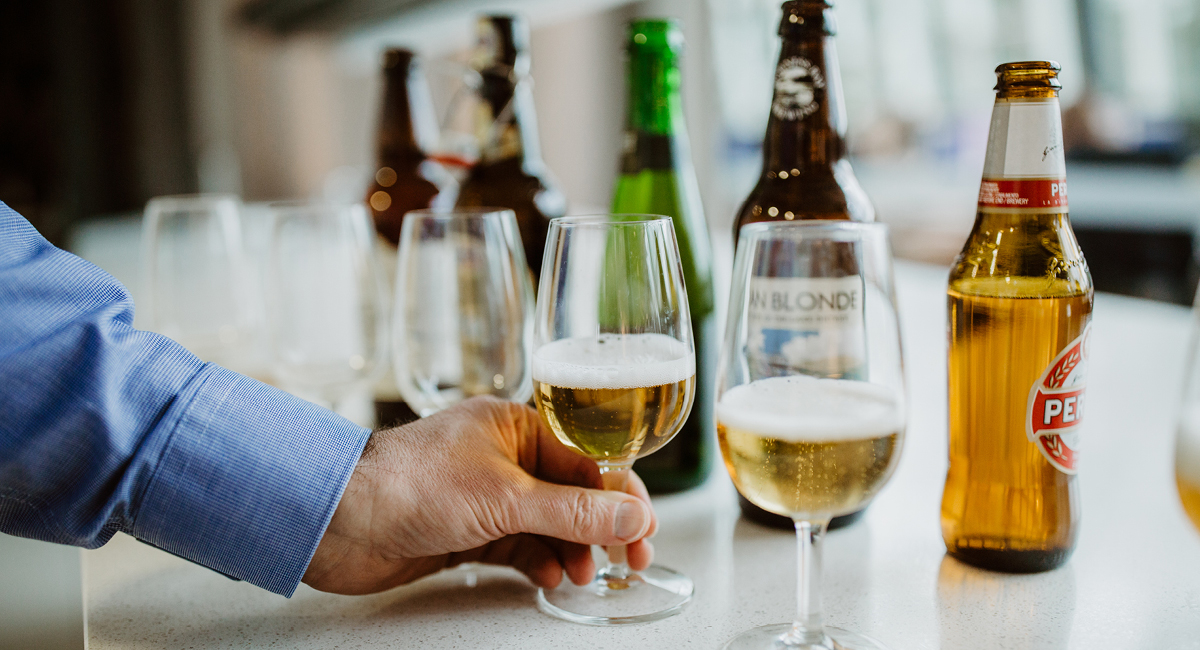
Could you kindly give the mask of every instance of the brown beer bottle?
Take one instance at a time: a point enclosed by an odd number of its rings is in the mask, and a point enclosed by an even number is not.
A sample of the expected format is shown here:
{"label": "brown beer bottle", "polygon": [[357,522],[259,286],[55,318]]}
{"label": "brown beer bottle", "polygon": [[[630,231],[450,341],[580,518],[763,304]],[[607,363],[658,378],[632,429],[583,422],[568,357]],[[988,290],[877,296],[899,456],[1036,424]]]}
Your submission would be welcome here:
{"label": "brown beer bottle", "polygon": [[[404,216],[408,211],[448,204],[453,198],[455,184],[452,177],[425,153],[437,140],[437,123],[428,87],[414,53],[405,49],[390,49],[383,55],[384,99],[377,134],[377,166],[366,198],[377,233],[387,242],[379,247],[381,264],[388,289],[386,295],[389,302],[393,294],[389,287],[395,276],[396,252]],[[419,419],[401,397],[389,365],[375,387],[375,413],[377,426],[394,426]]]}
{"label": "brown beer bottle", "polygon": [[792,0],[783,4],[783,16],[779,29],[782,45],[775,76],[775,87],[764,145],[764,165],[759,181],[741,207],[734,225],[735,244],[741,227],[754,222],[814,219],[874,221],[874,209],[858,182],[850,165],[845,137],[847,121],[834,41],[836,27],[831,5],[824,0]]}
{"label": "brown beer bottle", "polygon": [[384,56],[384,101],[377,134],[377,165],[367,199],[377,232],[394,246],[398,245],[403,217],[409,211],[434,207],[436,199],[452,192],[453,180],[425,153],[437,140],[437,124],[429,92],[414,53],[405,49],[389,49]]}
{"label": "brown beer bottle", "polygon": [[[763,147],[763,169],[758,182],[742,206],[734,223],[735,246],[741,226],[759,221],[826,220],[874,221],[874,208],[858,182],[850,165],[845,137],[847,121],[834,40],[836,26],[831,4],[823,0],[793,0],[783,3],[783,14],[778,31],[782,41],[769,120]],[[794,530],[793,520],[763,510],[738,495],[743,514],[754,521],[782,529]],[[857,263],[846,251],[831,250],[828,263],[843,266],[847,277],[857,275]],[[861,517],[861,511],[832,519],[830,529],[846,525]],[[779,342],[783,332],[776,330],[767,340]],[[810,334],[797,327],[797,335]]]}
{"label": "brown beer bottle", "polygon": [[499,207],[511,209],[515,212],[527,262],[537,279],[540,275],[542,256],[550,219],[564,215],[567,202],[552,180],[541,158],[532,93],[529,81],[530,57],[528,51],[529,32],[527,24],[521,16],[489,15],[480,17],[477,22],[478,44],[471,64],[481,77],[480,102],[477,117],[477,132],[480,144],[480,159],[472,168],[459,193],[458,205],[464,207]]}
{"label": "brown beer bottle", "polygon": [[988,569],[1012,572],[1033,572],[1053,569],[1067,560],[1075,544],[1079,525],[1078,459],[1093,292],[1089,271],[1069,223],[1056,62],[1036,61],[1003,64],[997,68],[996,97],[974,227],[951,272],[948,285],[949,327],[949,467],[941,509],[942,532],[948,553],[961,561]]}

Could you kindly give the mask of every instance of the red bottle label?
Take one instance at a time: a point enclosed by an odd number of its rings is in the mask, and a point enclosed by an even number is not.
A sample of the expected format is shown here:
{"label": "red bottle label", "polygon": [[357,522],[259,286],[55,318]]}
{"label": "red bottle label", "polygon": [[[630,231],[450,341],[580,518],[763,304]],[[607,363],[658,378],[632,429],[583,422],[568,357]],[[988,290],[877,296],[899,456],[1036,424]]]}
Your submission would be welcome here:
{"label": "red bottle label", "polygon": [[1044,457],[1059,470],[1068,474],[1076,474],[1079,454],[1079,430],[1082,423],[1085,392],[1085,378],[1090,346],[1090,324],[1079,337],[1068,344],[1050,364],[1031,389],[1029,394],[1026,425],[1028,439],[1035,443]]}
{"label": "red bottle label", "polygon": [[1046,179],[998,179],[985,177],[982,182],[978,198],[978,205],[981,210],[994,209],[1040,212],[1065,212],[1068,207],[1066,178]]}

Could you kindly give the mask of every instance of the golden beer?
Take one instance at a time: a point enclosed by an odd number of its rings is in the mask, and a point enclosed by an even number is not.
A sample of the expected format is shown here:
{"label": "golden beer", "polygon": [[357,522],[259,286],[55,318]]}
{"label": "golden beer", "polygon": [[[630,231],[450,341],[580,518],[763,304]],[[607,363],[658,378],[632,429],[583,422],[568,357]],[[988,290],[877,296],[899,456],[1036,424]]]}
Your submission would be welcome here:
{"label": "golden beer", "polygon": [[671,337],[658,334],[633,334],[564,339],[546,345],[535,352],[533,365],[534,395],[539,412],[559,440],[579,453],[599,462],[625,462],[650,454],[670,440],[680,428],[690,408],[695,391],[695,360],[686,345]]}
{"label": "golden beer", "polygon": [[903,427],[903,414],[896,395],[887,388],[865,382],[792,376],[767,378],[729,389],[716,406],[718,436],[725,464],[739,492],[757,506],[779,515],[805,519],[822,519],[851,512],[865,505],[887,481],[898,459]]}
{"label": "golden beer", "polygon": [[[944,540],[951,554],[998,568],[1033,570],[1060,564],[1074,546],[1078,525],[1076,475],[1062,472],[1044,458],[1037,445],[1027,438],[1028,392],[1062,349],[1082,334],[1091,314],[1091,294],[1070,295],[1071,286],[1064,282],[1054,283],[1041,278],[1010,278],[1002,283],[993,279],[957,281],[949,290],[950,330],[949,372],[950,462],[941,515]],[[1005,290],[1010,296],[988,296]]]}
{"label": "golden beer", "polygon": [[947,552],[960,561],[991,570],[1019,572],[1047,571],[1065,562],[1075,545],[1079,520],[1078,468],[1080,455],[1093,290],[1087,264],[1071,229],[1059,102],[1058,64],[1046,61],[1005,63],[997,68],[997,91],[973,229],[952,269],[948,284],[949,349],[948,370],[949,426],[949,465],[941,508],[941,526]]}
{"label": "golden beer", "polygon": [[1176,452],[1176,484],[1184,510],[1195,527],[1200,531],[1200,405],[1194,405],[1185,410],[1178,437]]}

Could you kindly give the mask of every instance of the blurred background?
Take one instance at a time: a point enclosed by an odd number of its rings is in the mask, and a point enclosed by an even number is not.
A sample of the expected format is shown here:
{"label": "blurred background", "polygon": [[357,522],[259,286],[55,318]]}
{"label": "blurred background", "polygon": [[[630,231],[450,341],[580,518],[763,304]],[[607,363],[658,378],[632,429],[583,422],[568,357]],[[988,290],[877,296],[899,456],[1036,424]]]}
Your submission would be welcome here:
{"label": "blurred background", "polygon": [[[423,55],[436,109],[445,113],[462,82],[461,67],[474,40],[473,16],[480,11],[520,11],[531,19],[534,93],[544,157],[576,214],[609,206],[621,146],[624,109],[623,33],[630,17],[667,15],[681,18],[689,45],[683,73],[686,110],[707,216],[720,246],[739,206],[758,176],[777,48],[778,0],[508,0],[8,0],[0,5],[0,198],[28,218],[51,241],[86,255],[128,283],[137,282],[137,256],[103,244],[106,240],[136,241],[142,207],[152,196],[199,192],[234,192],[248,201],[317,197],[362,200],[372,175],[382,85],[381,54],[386,46],[408,46]],[[882,220],[893,225],[898,256],[944,264],[957,252],[973,220],[998,63],[1022,58],[1060,61],[1072,220],[1099,289],[1190,305],[1195,285],[1200,192],[1200,0],[838,0],[839,47],[856,169]]]}

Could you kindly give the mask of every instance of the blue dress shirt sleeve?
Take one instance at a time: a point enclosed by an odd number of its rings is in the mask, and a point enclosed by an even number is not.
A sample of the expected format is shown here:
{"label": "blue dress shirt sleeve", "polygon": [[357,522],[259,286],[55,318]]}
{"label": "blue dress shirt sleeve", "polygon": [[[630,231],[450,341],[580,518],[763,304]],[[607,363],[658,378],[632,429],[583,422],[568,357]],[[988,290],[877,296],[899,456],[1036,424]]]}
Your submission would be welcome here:
{"label": "blue dress shirt sleeve", "polygon": [[283,595],[291,595],[297,587],[360,456],[370,432],[325,409],[213,364],[206,364],[169,339],[132,328],[134,307],[123,285],[94,265],[52,246],[23,218],[0,202],[0,532],[89,548],[103,545],[119,530],[187,559]]}

